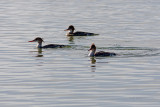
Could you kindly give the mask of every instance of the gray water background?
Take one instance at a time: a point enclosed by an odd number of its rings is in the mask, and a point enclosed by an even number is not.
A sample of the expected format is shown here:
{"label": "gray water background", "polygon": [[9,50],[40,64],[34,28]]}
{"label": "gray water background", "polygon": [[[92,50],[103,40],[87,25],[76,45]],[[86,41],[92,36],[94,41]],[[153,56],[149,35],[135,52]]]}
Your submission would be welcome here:
{"label": "gray water background", "polygon": [[[160,107],[160,53],[160,11],[160,1],[156,0],[1,0],[0,3],[0,81],[0,106],[4,107],[84,107]],[[29,40],[32,40],[36,37],[42,37],[45,41],[44,45],[52,43],[71,45],[73,46],[69,48],[53,49],[43,49],[42,51],[38,51],[35,47],[37,43],[28,43]],[[95,43],[97,47],[97,51],[106,51],[118,53],[118,57],[91,58],[87,56],[89,47],[93,43]],[[66,37],[64,30],[71,24],[75,26],[76,30],[92,32],[101,34],[97,36],[77,37]]]}

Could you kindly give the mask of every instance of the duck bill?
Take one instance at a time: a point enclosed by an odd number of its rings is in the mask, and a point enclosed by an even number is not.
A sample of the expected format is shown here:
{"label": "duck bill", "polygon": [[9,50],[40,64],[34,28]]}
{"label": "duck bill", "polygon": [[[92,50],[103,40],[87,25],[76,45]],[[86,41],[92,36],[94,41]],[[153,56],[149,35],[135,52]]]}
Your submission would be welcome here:
{"label": "duck bill", "polygon": [[33,40],[31,41],[27,41],[30,42],[36,42]]}
{"label": "duck bill", "polygon": [[70,29],[66,29],[63,31],[68,31]]}

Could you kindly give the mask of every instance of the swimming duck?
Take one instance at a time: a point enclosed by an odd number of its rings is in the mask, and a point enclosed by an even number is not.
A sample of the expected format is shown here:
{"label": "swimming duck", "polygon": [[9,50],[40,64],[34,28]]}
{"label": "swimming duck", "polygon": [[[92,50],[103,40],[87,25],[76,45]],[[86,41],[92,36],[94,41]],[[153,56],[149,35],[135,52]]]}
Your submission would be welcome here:
{"label": "swimming duck", "polygon": [[100,56],[99,57],[111,56],[115,56],[117,54],[115,53],[109,52],[99,51],[101,52],[96,52],[96,47],[94,43],[89,47],[91,48],[87,51],[90,51],[88,55],[88,56],[92,57],[96,56],[96,57]]}
{"label": "swimming duck", "polygon": [[42,47],[42,42],[44,42],[42,38],[40,37],[35,38],[34,40],[30,41],[27,42],[37,42],[38,44],[37,43],[37,48],[61,48],[65,46],[65,45],[54,44],[50,44],[43,46]]}
{"label": "swimming duck", "polygon": [[86,32],[78,31],[74,32],[75,29],[73,25],[71,25],[68,27],[69,28],[63,31],[70,31],[65,35],[70,36],[89,36],[98,35],[98,34]]}

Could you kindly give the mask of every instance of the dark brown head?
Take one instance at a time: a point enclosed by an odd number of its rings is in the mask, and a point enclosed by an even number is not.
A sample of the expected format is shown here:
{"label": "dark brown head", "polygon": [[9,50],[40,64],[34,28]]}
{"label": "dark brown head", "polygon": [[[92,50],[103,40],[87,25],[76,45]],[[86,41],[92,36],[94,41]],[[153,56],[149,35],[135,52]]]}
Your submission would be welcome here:
{"label": "dark brown head", "polygon": [[96,47],[94,43],[91,44],[93,45],[91,45],[89,50],[88,51],[92,50],[96,50]]}
{"label": "dark brown head", "polygon": [[27,41],[30,42],[36,42],[40,43],[44,42],[42,38],[38,37],[33,40],[31,41]]}
{"label": "dark brown head", "polygon": [[70,25],[65,31],[71,30],[74,31],[75,29],[73,25]]}

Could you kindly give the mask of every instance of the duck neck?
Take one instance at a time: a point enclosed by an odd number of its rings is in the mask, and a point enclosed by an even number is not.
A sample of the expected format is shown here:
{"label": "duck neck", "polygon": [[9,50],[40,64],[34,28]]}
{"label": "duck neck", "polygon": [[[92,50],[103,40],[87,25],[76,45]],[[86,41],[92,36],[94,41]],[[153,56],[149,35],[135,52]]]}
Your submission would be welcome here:
{"label": "duck neck", "polygon": [[38,48],[42,48],[42,42],[38,42],[37,47]]}
{"label": "duck neck", "polygon": [[72,36],[74,32],[74,30],[70,29],[66,35],[68,36]]}
{"label": "duck neck", "polygon": [[72,29],[70,29],[69,32],[69,34],[73,34],[74,30]]}
{"label": "duck neck", "polygon": [[89,54],[88,55],[88,56],[93,57],[95,56],[95,51],[97,50],[90,50]]}

